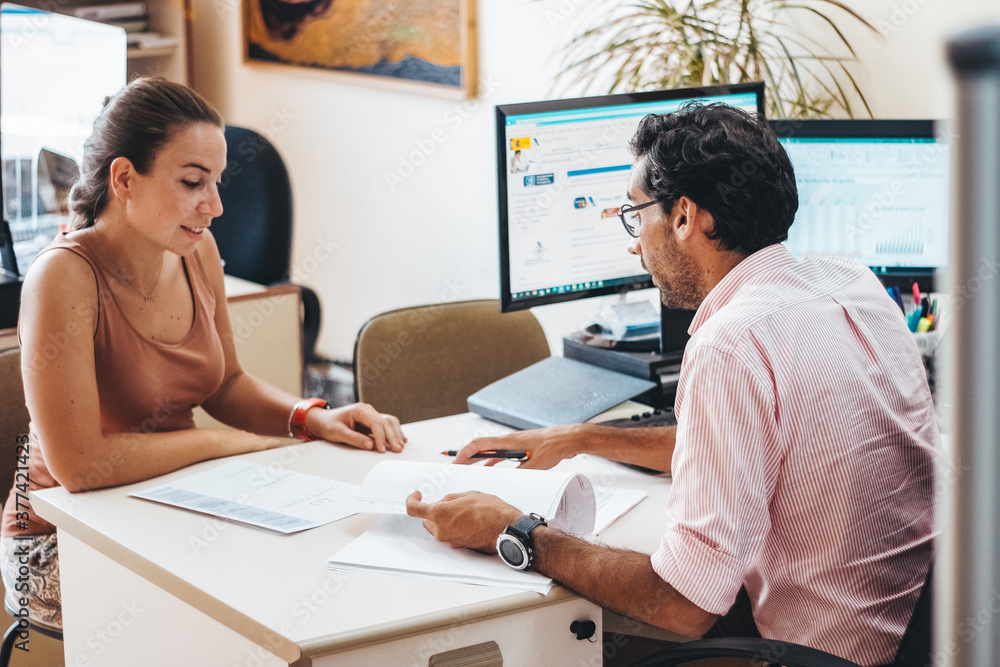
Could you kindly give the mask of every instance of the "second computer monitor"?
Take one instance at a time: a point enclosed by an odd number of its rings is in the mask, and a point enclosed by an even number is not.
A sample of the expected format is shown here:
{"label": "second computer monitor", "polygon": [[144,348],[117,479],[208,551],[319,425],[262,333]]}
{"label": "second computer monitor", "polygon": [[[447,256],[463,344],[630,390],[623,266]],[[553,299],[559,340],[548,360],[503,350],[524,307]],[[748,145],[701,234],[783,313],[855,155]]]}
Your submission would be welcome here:
{"label": "second computer monitor", "polygon": [[800,205],[785,245],[797,256],[842,256],[871,267],[884,281],[905,284],[920,281],[922,291],[929,291],[934,273],[946,266],[949,210],[948,193],[950,152],[948,142],[932,120],[786,120],[770,122],[789,155],[795,173]]}
{"label": "second computer monitor", "polygon": [[651,279],[641,266],[638,258],[626,252],[631,240],[616,215],[625,198],[632,159],[627,146],[643,116],[653,113],[669,113],[694,100],[723,103],[764,114],[764,86],[760,83],[584,98],[496,106],[501,291],[501,306],[504,311],[652,287]]}

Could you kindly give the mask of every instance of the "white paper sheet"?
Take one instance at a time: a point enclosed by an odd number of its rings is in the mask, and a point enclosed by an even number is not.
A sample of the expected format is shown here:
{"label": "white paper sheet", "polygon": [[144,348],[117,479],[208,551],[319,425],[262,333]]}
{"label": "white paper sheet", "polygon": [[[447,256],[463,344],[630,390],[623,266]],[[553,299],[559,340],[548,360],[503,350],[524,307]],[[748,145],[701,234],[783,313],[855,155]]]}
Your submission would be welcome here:
{"label": "white paper sheet", "polygon": [[546,518],[551,526],[572,534],[584,535],[594,531],[595,501],[591,482],[587,477],[574,472],[564,471],[456,465],[448,463],[422,463],[410,461],[384,461],[375,466],[363,482],[357,498],[359,512],[405,513],[405,498],[414,491],[419,489],[425,502],[435,502],[446,494],[475,490],[495,495],[526,513],[537,513]]}
{"label": "white paper sheet", "polygon": [[596,511],[594,535],[599,535],[615,521],[640,502],[648,495],[646,491],[641,490],[595,486]]}
{"label": "white paper sheet", "polygon": [[426,501],[433,502],[446,494],[473,489],[498,496],[525,512],[536,512],[549,518],[552,526],[580,536],[601,531],[645,497],[645,491],[616,488],[594,488],[586,476],[568,471],[542,470],[386,461],[375,467],[361,486],[358,499],[359,511],[388,512],[365,532],[329,559],[328,566],[332,569],[366,572],[531,590],[546,593],[552,586],[552,580],[535,572],[524,572],[511,569],[496,556],[489,556],[465,549],[454,549],[430,536],[419,520],[405,515],[404,499],[414,490],[420,490]]}
{"label": "white paper sheet", "polygon": [[384,574],[395,576],[424,578],[533,591],[546,594],[554,585],[550,578],[536,572],[515,570],[502,562],[499,557],[468,550],[456,550],[432,537],[424,528],[420,519],[401,514],[388,514],[381,517],[367,530],[331,558],[328,565],[331,569]]}
{"label": "white paper sheet", "polygon": [[204,472],[177,479],[169,483],[130,495],[231,520],[286,534],[292,533],[326,524],[355,514],[357,510],[353,499],[359,489],[356,485],[236,459]]}

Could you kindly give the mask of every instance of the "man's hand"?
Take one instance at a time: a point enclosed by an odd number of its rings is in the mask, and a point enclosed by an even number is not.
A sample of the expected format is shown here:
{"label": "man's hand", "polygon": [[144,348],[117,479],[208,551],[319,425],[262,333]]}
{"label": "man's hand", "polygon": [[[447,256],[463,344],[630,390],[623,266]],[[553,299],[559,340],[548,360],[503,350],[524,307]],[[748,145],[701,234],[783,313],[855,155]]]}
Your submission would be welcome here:
{"label": "man's hand", "polygon": [[[503,449],[525,450],[531,452],[531,458],[521,462],[519,467],[534,469],[550,469],[564,459],[573,457],[583,452],[583,444],[586,425],[579,425],[556,426],[539,429],[516,432],[505,436],[481,438],[475,440],[460,450],[455,460],[456,464],[469,464],[480,460],[471,457],[480,451]],[[486,465],[493,465],[504,459],[488,459]]]}
{"label": "man's hand", "polygon": [[382,453],[388,451],[401,452],[408,438],[403,433],[398,418],[392,415],[380,413],[367,403],[356,403],[331,410],[315,409],[307,411],[306,424],[309,431],[329,442],[346,444],[360,449],[374,450]]}
{"label": "man's hand", "polygon": [[[676,426],[624,429],[586,423],[515,432],[505,436],[476,439],[459,451],[454,463],[467,464],[482,460],[471,458],[476,452],[497,449],[525,450],[531,452],[531,458],[521,462],[519,467],[537,469],[552,468],[561,461],[583,453],[600,456],[612,460],[638,465],[660,471],[669,472],[676,438]],[[493,465],[504,459],[486,459],[486,465]]]}
{"label": "man's hand", "polygon": [[423,503],[421,492],[415,491],[406,500],[407,514],[422,519],[425,529],[438,540],[447,543],[453,548],[468,548],[489,554],[496,554],[496,540],[503,531],[524,513],[495,496],[475,491],[447,495],[435,503]]}

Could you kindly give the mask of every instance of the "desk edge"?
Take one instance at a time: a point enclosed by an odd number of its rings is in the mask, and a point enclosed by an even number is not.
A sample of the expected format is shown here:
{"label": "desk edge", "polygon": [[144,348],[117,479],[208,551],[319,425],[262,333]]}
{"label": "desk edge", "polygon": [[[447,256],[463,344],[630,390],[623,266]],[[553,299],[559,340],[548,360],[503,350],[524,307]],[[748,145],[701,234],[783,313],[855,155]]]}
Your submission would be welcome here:
{"label": "desk edge", "polygon": [[70,514],[43,496],[32,491],[31,500],[33,509],[41,517],[117,563],[227,627],[248,640],[290,663],[294,663],[302,657],[302,652],[299,644],[222,602],[190,583],[99,532]]}
{"label": "desk edge", "polygon": [[[339,633],[300,643],[303,658],[311,658],[340,653],[385,643],[387,634],[391,634],[393,641],[404,639],[434,631],[444,631],[453,628],[559,603],[569,600],[582,598],[557,584],[549,593],[543,596],[537,593],[524,592],[501,601],[490,600],[457,608],[458,618],[446,624],[440,623],[440,614],[434,613],[418,616],[401,623],[395,622],[372,626],[361,632]],[[534,600],[537,604],[525,604],[526,598]]]}

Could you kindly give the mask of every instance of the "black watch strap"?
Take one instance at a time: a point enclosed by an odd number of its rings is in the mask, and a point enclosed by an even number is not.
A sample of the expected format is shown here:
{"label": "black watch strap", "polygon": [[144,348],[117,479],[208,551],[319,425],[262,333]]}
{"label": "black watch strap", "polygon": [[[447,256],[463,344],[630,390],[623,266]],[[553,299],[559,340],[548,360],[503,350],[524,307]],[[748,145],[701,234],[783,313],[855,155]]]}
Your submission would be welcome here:
{"label": "black watch strap", "polygon": [[531,513],[520,518],[513,524],[509,526],[508,531],[516,535],[524,540],[530,540],[530,535],[533,530],[541,525],[547,525],[546,519],[535,513]]}

